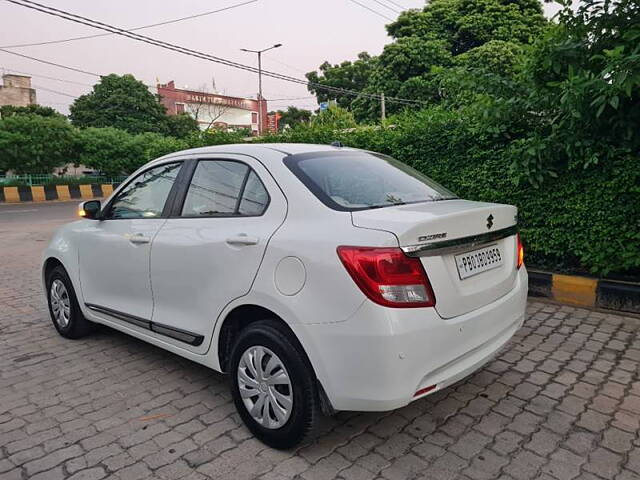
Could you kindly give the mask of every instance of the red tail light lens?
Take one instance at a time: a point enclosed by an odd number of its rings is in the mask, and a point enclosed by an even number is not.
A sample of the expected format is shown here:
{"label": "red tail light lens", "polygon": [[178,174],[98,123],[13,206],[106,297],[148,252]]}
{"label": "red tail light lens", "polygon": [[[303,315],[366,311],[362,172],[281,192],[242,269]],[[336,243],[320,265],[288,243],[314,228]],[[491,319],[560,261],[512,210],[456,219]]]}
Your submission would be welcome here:
{"label": "red tail light lens", "polygon": [[435,298],[431,285],[419,259],[407,257],[401,249],[393,248],[340,246],[337,250],[339,257],[350,275],[366,296],[378,304],[391,307],[431,307],[435,305]]}
{"label": "red tail light lens", "polygon": [[516,253],[517,257],[517,261],[516,265],[518,270],[524,263],[524,248],[519,233],[517,233],[516,240],[517,249]]}

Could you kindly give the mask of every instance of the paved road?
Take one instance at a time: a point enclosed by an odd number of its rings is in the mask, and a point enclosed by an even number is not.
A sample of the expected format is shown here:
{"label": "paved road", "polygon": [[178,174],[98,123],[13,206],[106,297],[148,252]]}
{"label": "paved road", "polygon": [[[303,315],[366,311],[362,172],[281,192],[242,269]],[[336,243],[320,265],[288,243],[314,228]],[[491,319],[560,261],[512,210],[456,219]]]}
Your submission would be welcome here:
{"label": "paved road", "polygon": [[74,201],[70,202],[30,203],[10,204],[0,203],[0,228],[15,224],[22,225],[29,227],[30,225],[54,222],[64,223],[76,219],[76,212],[79,201]]}
{"label": "paved road", "polygon": [[[326,421],[321,432],[309,443],[291,452],[272,451],[253,439],[240,422],[228,394],[224,378],[200,366],[106,328],[81,341],[65,341],[54,331],[41,298],[38,267],[40,252],[55,227],[73,215],[75,204],[0,206],[0,479],[120,478],[197,479],[211,478],[276,480],[281,479],[449,479],[636,479],[640,478],[640,339],[638,322],[633,319],[531,301],[525,326],[492,363],[466,380],[397,411],[378,414],[341,413]],[[9,213],[24,208],[23,214]]]}

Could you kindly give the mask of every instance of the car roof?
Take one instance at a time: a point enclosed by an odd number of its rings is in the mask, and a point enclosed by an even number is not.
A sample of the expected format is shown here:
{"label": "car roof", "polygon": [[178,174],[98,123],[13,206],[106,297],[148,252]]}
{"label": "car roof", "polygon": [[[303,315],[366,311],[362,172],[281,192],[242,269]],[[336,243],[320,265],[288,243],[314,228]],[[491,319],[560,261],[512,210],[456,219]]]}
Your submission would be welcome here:
{"label": "car roof", "polygon": [[330,151],[343,151],[348,150],[353,151],[358,149],[346,147],[338,147],[330,145],[293,143],[244,143],[242,144],[230,144],[211,146],[196,148],[175,152],[162,157],[156,160],[167,159],[178,155],[191,154],[230,153],[253,155],[259,155],[266,150],[281,152],[284,156],[304,153]]}

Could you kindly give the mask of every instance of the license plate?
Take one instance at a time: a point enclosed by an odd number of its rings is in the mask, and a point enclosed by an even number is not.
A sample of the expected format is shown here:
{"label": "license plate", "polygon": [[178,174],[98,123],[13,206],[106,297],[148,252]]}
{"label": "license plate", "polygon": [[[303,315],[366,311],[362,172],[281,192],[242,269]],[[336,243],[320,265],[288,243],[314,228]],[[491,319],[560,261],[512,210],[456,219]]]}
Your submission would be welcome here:
{"label": "license plate", "polygon": [[489,270],[500,267],[503,263],[503,258],[500,249],[496,244],[454,256],[459,276],[462,280]]}

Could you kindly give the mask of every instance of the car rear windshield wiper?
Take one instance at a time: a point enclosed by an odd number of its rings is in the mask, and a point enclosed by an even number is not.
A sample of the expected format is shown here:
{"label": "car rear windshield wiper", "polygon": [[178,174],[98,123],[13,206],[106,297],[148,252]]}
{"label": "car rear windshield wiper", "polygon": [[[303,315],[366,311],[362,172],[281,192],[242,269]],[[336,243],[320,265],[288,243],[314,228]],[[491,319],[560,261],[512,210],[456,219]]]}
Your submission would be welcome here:
{"label": "car rear windshield wiper", "polygon": [[459,199],[459,197],[453,196],[449,197],[442,197],[434,199],[431,201],[435,202],[448,200]]}
{"label": "car rear windshield wiper", "polygon": [[437,198],[413,201],[397,202],[385,204],[373,205],[366,207],[361,209],[375,209],[393,206],[399,206],[413,204],[430,202],[434,202],[447,200],[458,199],[458,197],[441,197]]}

